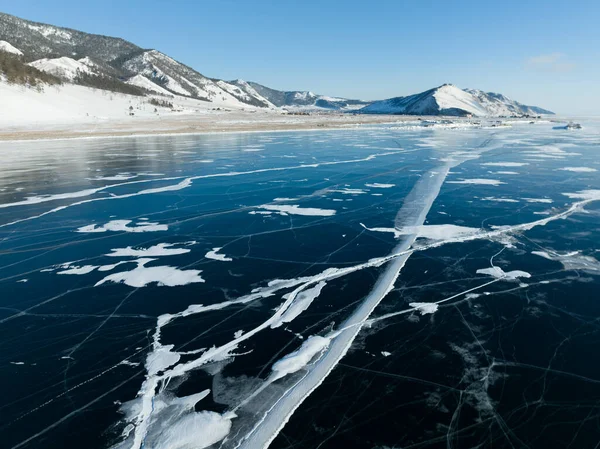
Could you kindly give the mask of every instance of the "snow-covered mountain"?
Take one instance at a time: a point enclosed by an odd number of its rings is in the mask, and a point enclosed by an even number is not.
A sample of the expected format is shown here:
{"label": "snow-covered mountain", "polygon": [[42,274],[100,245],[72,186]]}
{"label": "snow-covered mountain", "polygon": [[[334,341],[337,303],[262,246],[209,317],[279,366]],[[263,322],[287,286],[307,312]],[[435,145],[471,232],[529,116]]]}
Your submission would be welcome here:
{"label": "snow-covered mountain", "polygon": [[379,114],[429,115],[464,116],[468,115],[479,116],[501,116],[551,114],[553,112],[536,107],[523,105],[500,94],[488,93],[479,90],[471,89],[463,90],[451,84],[445,84],[438,87],[418,94],[402,97],[398,97],[375,102],[359,110],[360,113]]}
{"label": "snow-covered mountain", "polygon": [[369,104],[369,102],[319,95],[309,91],[283,91],[275,90],[254,82],[250,82],[246,83],[240,80],[232,82],[237,84],[242,83],[264,98],[277,107],[294,107],[317,108],[333,110],[338,110],[351,109],[363,106]]}
{"label": "snow-covered mountain", "polygon": [[0,12],[0,51],[7,52],[19,58],[19,62],[58,77],[66,82],[96,88],[141,96],[157,95],[196,100],[205,105],[239,109],[252,108],[300,110],[343,111],[359,110],[360,113],[385,114],[502,116],[506,115],[547,114],[552,112],[532,106],[525,106],[502,95],[471,89],[463,90],[448,84],[414,95],[389,99],[372,103],[342,98],[319,95],[309,91],[284,91],[273,89],[257,83],[240,80],[228,81],[208,77],[157,50],[143,49],[123,39],[91,34],[71,29],[28,21]]}
{"label": "snow-covered mountain", "polygon": [[[33,22],[0,13],[0,50],[22,55],[25,62],[38,69],[54,75],[68,82],[81,83],[93,87],[90,83],[97,83],[99,88],[117,88],[120,82],[141,88],[140,92],[158,95],[190,97],[220,106],[239,108],[249,107],[264,108],[275,108],[281,106],[307,106],[330,109],[343,109],[353,101],[315,95],[309,92],[281,92],[241,80],[230,82],[208,77],[157,50],[146,50],[122,39],[90,34],[71,29]],[[271,97],[278,99],[280,95],[286,96],[284,101],[272,101]],[[85,77],[85,84],[81,78],[82,74],[93,75]],[[107,83],[105,78],[110,78],[111,82]],[[270,94],[265,95],[262,90]]]}
{"label": "snow-covered mountain", "polygon": [[44,58],[54,58],[62,56],[68,56],[76,60],[88,56],[101,61],[110,61],[139,49],[136,45],[122,39],[91,34],[71,29],[29,21],[8,14],[0,13],[0,39],[8,42],[23,52],[27,62]]}

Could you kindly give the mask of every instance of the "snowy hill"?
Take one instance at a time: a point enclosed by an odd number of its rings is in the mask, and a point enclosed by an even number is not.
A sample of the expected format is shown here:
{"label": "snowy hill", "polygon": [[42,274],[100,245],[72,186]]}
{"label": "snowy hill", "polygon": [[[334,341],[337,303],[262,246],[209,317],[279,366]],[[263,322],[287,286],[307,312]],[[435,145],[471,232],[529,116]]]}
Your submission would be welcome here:
{"label": "snowy hill", "polygon": [[402,97],[398,97],[375,102],[359,110],[360,113],[373,114],[436,115],[463,116],[469,115],[478,116],[502,116],[523,115],[554,114],[549,111],[540,108],[523,105],[500,94],[488,93],[478,90],[471,89],[463,90],[451,84],[446,84],[418,94]]}
{"label": "snowy hill", "polygon": [[0,40],[0,51],[4,51],[5,52],[14,54],[18,56],[22,56],[23,54],[21,51],[6,41]]}
{"label": "snowy hill", "polygon": [[47,73],[51,74],[65,80],[72,81],[77,76],[78,72],[88,73],[92,73],[91,69],[85,64],[68,57],[61,57],[52,59],[45,58],[31,62],[29,65]]}
{"label": "snowy hill", "polygon": [[[216,105],[234,108],[275,108],[279,107],[328,110],[341,110],[359,107],[368,103],[318,95],[305,91],[279,91],[254,83],[249,83],[242,80],[226,81],[208,77],[157,50],[145,50],[123,39],[91,34],[67,28],[33,22],[9,15],[0,13],[0,49],[12,52],[22,52],[25,62],[38,69],[59,77],[64,81],[78,83],[97,88],[129,92],[123,84],[142,88],[144,92],[170,96],[180,96],[192,98]],[[81,73],[94,76],[81,77]]]}
{"label": "snowy hill", "polygon": [[90,34],[71,29],[33,22],[0,13],[0,38],[5,42],[0,48],[14,52],[17,48],[22,50],[25,59],[30,65],[48,73],[56,75],[67,81],[77,82],[76,75],[77,71],[112,78],[114,83],[124,81],[152,92],[168,95],[180,95],[232,107],[252,106],[265,108],[273,106],[259,95],[254,96],[234,85],[206,77],[193,69],[156,50],[145,50],[123,39]]}

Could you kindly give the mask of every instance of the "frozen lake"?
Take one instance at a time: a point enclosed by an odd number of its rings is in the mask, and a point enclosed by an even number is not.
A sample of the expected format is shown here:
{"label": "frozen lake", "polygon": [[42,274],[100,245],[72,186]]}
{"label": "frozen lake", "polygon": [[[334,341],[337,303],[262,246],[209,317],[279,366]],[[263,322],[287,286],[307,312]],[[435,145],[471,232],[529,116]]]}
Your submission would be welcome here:
{"label": "frozen lake", "polygon": [[566,131],[551,123],[521,123],[508,127],[421,127],[419,122],[343,130],[0,143],[0,379],[5,388],[0,413],[3,448],[265,448],[431,448],[468,447],[593,448],[599,440],[600,364],[598,360],[600,301],[600,123],[589,121],[582,130]]}

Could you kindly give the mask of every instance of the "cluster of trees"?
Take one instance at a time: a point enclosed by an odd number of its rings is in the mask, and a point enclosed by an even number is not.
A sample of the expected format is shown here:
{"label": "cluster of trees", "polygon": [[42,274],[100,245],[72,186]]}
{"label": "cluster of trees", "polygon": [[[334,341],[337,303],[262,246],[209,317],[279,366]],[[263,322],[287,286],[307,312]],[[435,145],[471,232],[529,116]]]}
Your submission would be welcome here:
{"label": "cluster of trees", "polygon": [[127,84],[115,78],[107,76],[99,75],[78,71],[73,81],[74,83],[88,87],[115,92],[139,96],[143,96],[147,93],[145,90],[137,86]]}
{"label": "cluster of trees", "polygon": [[149,101],[150,104],[156,106],[157,106],[174,109],[173,103],[165,100],[155,99],[157,98],[151,98]]}
{"label": "cluster of trees", "polygon": [[4,75],[9,83],[24,85],[28,85],[32,87],[36,87],[43,83],[51,85],[62,83],[60,79],[50,74],[41,71],[24,63],[21,57],[7,52],[0,51],[0,74]]}

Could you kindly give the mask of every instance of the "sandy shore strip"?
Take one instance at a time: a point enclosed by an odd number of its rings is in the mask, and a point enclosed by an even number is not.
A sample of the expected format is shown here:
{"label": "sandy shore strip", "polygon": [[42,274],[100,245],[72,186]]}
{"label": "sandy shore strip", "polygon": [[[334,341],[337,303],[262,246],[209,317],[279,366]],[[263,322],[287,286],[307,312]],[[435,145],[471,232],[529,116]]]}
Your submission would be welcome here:
{"label": "sandy shore strip", "polygon": [[115,137],[214,133],[300,130],[323,129],[346,129],[361,125],[378,124],[390,124],[417,120],[417,117],[388,115],[321,114],[317,115],[288,115],[234,112],[226,114],[158,116],[154,118],[142,118],[128,117],[121,120],[112,120],[76,123],[46,124],[41,125],[29,124],[20,127],[0,128],[0,141],[49,140],[100,137]]}

